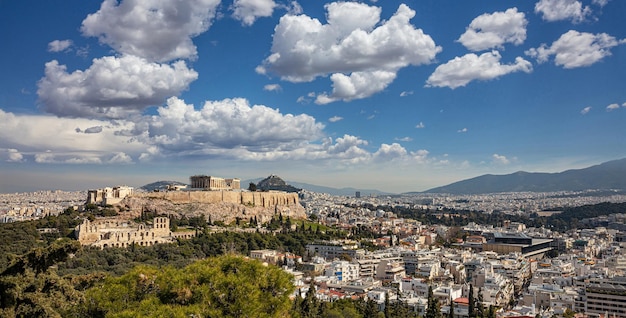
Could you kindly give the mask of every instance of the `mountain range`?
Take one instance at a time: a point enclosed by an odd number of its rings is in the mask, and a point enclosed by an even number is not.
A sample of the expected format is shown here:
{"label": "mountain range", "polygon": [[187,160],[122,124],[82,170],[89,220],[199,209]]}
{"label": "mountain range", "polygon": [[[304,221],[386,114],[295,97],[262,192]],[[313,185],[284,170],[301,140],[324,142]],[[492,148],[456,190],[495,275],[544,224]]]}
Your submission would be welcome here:
{"label": "mountain range", "polygon": [[474,194],[479,194],[505,192],[544,192],[567,191],[580,191],[594,189],[603,189],[626,190],[626,159],[620,159],[581,169],[574,169],[556,173],[533,173],[521,171],[505,175],[484,175],[428,190],[424,193]]}
{"label": "mountain range", "polygon": [[[521,171],[504,175],[498,175],[488,174],[460,181],[443,186],[430,189],[423,192],[408,192],[404,194],[427,193],[476,194],[507,192],[545,192],[568,191],[580,191],[596,189],[610,190],[621,190],[626,191],[626,158],[624,158],[581,169],[574,169],[556,173],[527,172]],[[376,196],[392,194],[374,189],[344,188],[335,188],[291,181],[286,182],[276,176],[245,180],[241,180],[241,187],[247,190],[249,183],[261,184],[263,188],[273,184],[294,190],[303,189],[314,192],[345,196],[355,196],[355,192],[360,192],[362,196],[376,195]],[[148,191],[155,189],[165,189],[168,184],[183,184],[175,181],[159,181],[142,187]]]}

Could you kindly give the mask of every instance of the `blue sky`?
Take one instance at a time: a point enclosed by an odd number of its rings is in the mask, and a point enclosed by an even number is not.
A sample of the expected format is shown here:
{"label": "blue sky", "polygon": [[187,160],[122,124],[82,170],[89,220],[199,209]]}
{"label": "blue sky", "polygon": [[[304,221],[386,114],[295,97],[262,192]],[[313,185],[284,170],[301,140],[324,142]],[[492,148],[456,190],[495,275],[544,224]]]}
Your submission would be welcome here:
{"label": "blue sky", "polygon": [[347,2],[254,0],[126,1],[0,1],[0,41],[5,44],[0,52],[0,193],[52,189],[78,190],[122,184],[137,186],[158,180],[188,181],[189,175],[200,174],[247,179],[276,174],[285,179],[336,187],[374,188],[391,192],[419,191],[487,173],[502,174],[518,171],[557,172],[626,157],[626,2],[613,0],[461,1],[444,0]]}

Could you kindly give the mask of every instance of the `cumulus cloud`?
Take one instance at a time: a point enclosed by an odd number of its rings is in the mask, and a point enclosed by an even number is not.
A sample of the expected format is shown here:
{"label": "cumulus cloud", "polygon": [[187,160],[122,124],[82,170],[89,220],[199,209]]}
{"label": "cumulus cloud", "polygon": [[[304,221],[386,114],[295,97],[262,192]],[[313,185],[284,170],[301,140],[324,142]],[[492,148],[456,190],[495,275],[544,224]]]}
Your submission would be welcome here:
{"label": "cumulus cloud", "polygon": [[330,118],[329,117],[329,122],[334,122],[332,123],[337,122],[343,120],[343,117],[338,116],[334,116]]}
{"label": "cumulus cloud", "polygon": [[315,104],[327,104],[338,100],[349,101],[355,99],[360,99],[368,97],[384,89],[396,78],[396,72],[380,71],[374,71],[372,72],[354,72],[347,76],[341,73],[336,73],[330,76],[333,88],[332,94],[328,95],[324,93],[317,96]]}
{"label": "cumulus cloud", "polygon": [[126,0],[121,1],[113,0],[105,0],[97,12],[89,15],[83,20],[81,28],[83,35],[97,37],[101,43],[108,45],[118,52],[142,57],[148,60],[162,62],[178,59],[194,59],[197,55],[197,49],[190,39],[208,30],[211,24],[220,0],[163,1],[155,0],[138,1]]}
{"label": "cumulus cloud", "polygon": [[591,9],[587,6],[583,6],[582,1],[572,0],[541,0],[535,4],[535,13],[541,14],[543,19],[550,22],[564,20],[570,20],[575,23],[579,23],[585,20],[586,17],[591,13]]}
{"label": "cumulus cloud", "polygon": [[516,8],[511,8],[503,12],[498,12],[480,15],[471,22],[465,33],[463,33],[457,41],[472,51],[480,51],[495,48],[502,48],[503,43],[511,43],[515,45],[519,45],[523,43],[526,38],[526,26],[528,22],[523,12],[518,12]]}
{"label": "cumulus cloud", "polygon": [[278,84],[268,84],[264,86],[264,90],[267,91],[280,91],[282,89],[280,85]]}
{"label": "cumulus cloud", "polygon": [[412,91],[404,91],[400,93],[400,97],[405,97],[411,95],[413,95],[414,92]]}
{"label": "cumulus cloud", "polygon": [[588,113],[589,113],[592,108],[592,107],[589,106],[584,108],[579,112],[583,115],[587,114]]}
{"label": "cumulus cloud", "polygon": [[459,133],[465,133],[469,130],[467,128],[463,128],[456,131]]}
{"label": "cumulus cloud", "polygon": [[606,111],[612,111],[620,108],[620,105],[616,103],[612,103],[614,104],[611,104],[606,107]]}
{"label": "cumulus cloud", "polygon": [[449,87],[453,89],[464,86],[474,80],[490,80],[510,73],[522,71],[528,73],[532,72],[532,64],[520,57],[516,57],[514,64],[500,64],[501,54],[497,51],[483,53],[479,56],[473,53],[467,54],[461,57],[457,57],[444,64],[438,66],[428,79],[426,83],[426,87]]}
{"label": "cumulus cloud", "polygon": [[310,16],[287,14],[281,18],[273,36],[272,53],[256,70],[263,75],[269,72],[277,74],[284,80],[295,82],[305,82],[330,75],[333,83],[333,92],[329,94],[324,93],[319,95],[316,102],[322,104],[338,100],[350,100],[369,96],[386,88],[394,79],[398,70],[409,65],[419,65],[432,62],[436,54],[442,50],[429,36],[409,23],[416,13],[403,3],[389,20],[380,20],[381,8],[354,2],[336,2],[325,5],[327,12],[327,25]]}
{"label": "cumulus cloud", "polygon": [[257,18],[264,17],[270,17],[277,5],[273,0],[235,0],[232,7],[233,13],[233,17],[238,20],[242,22],[243,25],[247,26],[251,26],[255,22]]}
{"label": "cumulus cloud", "polygon": [[165,98],[177,95],[198,77],[198,73],[187,67],[184,61],[177,61],[171,65],[165,64],[151,63],[144,59],[134,56],[127,55],[120,57],[111,56],[93,60],[93,64],[85,71],[78,70],[71,73],[67,73],[67,66],[59,64],[56,60],[46,63],[45,68],[45,75],[38,83],[38,94],[43,110],[56,115],[72,117],[77,116],[100,118],[121,118],[141,111],[149,106],[161,104]]}
{"label": "cumulus cloud", "polygon": [[7,149],[8,157],[6,161],[9,162],[23,162],[24,160],[24,158],[22,154],[16,149]]}
{"label": "cumulus cloud", "polygon": [[48,51],[51,52],[62,52],[68,50],[69,50],[73,43],[71,40],[55,40],[48,43]]}
{"label": "cumulus cloud", "polygon": [[407,150],[398,143],[393,143],[390,145],[386,144],[382,144],[378,150],[373,154],[374,161],[391,161],[395,159],[403,158],[407,156]]}
{"label": "cumulus cloud", "polygon": [[244,150],[251,153],[268,153],[275,149],[297,149],[302,143],[321,138],[324,126],[309,115],[282,114],[279,110],[260,105],[251,106],[247,100],[240,98],[217,101],[207,101],[200,110],[195,110],[193,105],[188,105],[182,100],[174,97],[167,100],[167,105],[158,108],[158,116],[147,116],[137,123],[133,132],[144,143],[155,146],[162,152],[193,155],[194,154],[217,154],[236,149]]}
{"label": "cumulus cloud", "polygon": [[113,164],[126,164],[133,163],[133,161],[131,157],[125,153],[123,152],[117,152],[119,153],[115,153],[107,162]]}
{"label": "cumulus cloud", "polygon": [[493,160],[494,163],[499,164],[506,165],[510,163],[510,161],[506,156],[497,154],[493,154],[492,156]]}
{"label": "cumulus cloud", "polygon": [[618,41],[613,37],[605,33],[594,34],[585,32],[580,32],[573,30],[569,30],[549,46],[543,44],[537,48],[532,48],[524,52],[531,57],[536,58],[539,63],[547,62],[550,56],[554,56],[554,61],[557,66],[562,66],[567,69],[588,66],[597,62],[606,57],[611,55],[610,49],[624,42]]}
{"label": "cumulus cloud", "polygon": [[418,123],[415,127],[416,128],[420,129],[425,128],[425,126],[423,122]]}

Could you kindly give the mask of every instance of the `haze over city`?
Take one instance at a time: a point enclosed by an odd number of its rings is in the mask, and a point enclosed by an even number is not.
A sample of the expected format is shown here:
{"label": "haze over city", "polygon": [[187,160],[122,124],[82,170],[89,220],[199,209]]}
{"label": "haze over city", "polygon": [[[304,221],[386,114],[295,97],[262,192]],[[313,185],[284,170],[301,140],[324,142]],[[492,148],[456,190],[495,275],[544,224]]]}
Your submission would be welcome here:
{"label": "haze over city", "polygon": [[188,181],[189,175],[204,174],[250,179],[276,174],[288,180],[338,187],[373,188],[394,193],[423,190],[487,173],[502,174],[518,171],[557,172],[626,157],[626,21],[626,2],[613,0],[467,1],[384,1],[354,2],[246,0],[229,1],[203,0],[177,2],[137,1],[0,1],[0,40],[5,44],[0,54],[0,193],[49,189],[77,190],[120,184],[138,186],[158,180]]}

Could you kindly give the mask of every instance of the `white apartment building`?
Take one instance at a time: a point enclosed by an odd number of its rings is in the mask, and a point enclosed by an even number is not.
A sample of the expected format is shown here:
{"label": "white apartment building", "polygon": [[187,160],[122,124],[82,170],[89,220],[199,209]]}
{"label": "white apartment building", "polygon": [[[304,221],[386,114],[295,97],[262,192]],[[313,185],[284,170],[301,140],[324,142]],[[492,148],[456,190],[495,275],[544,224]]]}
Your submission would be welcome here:
{"label": "white apartment building", "polygon": [[359,279],[359,264],[351,263],[347,261],[333,261],[330,265],[325,271],[325,276],[336,278],[338,282],[346,282],[355,280]]}

